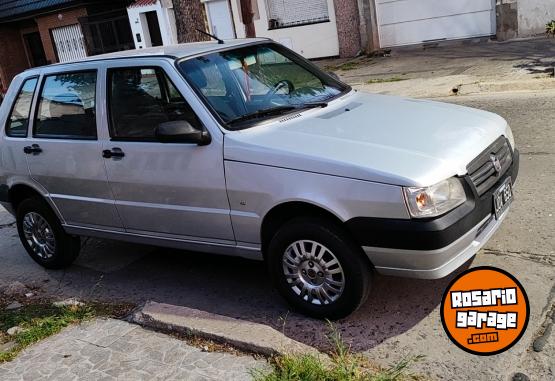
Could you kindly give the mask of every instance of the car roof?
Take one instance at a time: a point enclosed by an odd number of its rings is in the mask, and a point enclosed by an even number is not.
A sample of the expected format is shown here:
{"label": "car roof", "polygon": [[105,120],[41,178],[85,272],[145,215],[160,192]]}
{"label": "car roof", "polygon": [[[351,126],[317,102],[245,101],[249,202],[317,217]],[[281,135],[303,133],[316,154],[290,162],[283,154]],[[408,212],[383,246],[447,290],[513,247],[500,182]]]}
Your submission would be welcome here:
{"label": "car roof", "polygon": [[224,44],[220,44],[216,41],[208,41],[187,43],[171,45],[128,50],[86,57],[81,59],[69,62],[62,63],[67,64],[75,62],[82,62],[113,59],[116,58],[132,58],[156,56],[167,56],[177,58],[182,58],[210,52],[232,47],[251,44],[256,42],[269,41],[269,39],[263,38],[247,38],[243,39],[236,39],[224,40]]}
{"label": "car roof", "polygon": [[[67,62],[51,64],[45,67],[61,66],[70,66],[73,64],[118,59],[148,58],[151,57],[166,57],[175,59],[198,55],[229,48],[237,47],[262,42],[267,42],[272,40],[265,38],[245,38],[243,39],[234,39],[224,40],[224,44],[220,44],[216,41],[208,41],[187,43],[171,45],[121,51],[98,55],[90,56],[80,59]],[[35,71],[44,67],[29,68],[25,72],[27,73]]]}

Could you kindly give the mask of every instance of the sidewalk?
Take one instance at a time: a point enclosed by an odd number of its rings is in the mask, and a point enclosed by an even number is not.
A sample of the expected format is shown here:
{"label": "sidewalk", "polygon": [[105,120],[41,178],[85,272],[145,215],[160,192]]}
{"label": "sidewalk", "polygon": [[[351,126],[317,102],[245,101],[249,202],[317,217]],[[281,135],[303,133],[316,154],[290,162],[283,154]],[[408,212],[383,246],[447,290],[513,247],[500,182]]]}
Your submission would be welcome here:
{"label": "sidewalk", "polygon": [[11,362],[0,364],[0,379],[4,381],[43,380],[162,380],[251,380],[251,370],[262,369],[266,366],[265,360],[257,360],[250,356],[239,356],[229,353],[205,352],[182,341],[156,332],[146,330],[138,326],[122,321],[110,319],[98,319],[79,326],[70,327],[58,334],[30,347]]}
{"label": "sidewalk", "polygon": [[555,39],[539,38],[502,43],[492,41],[451,43],[435,47],[410,47],[393,49],[390,56],[378,57],[361,57],[353,59],[337,59],[317,61],[315,63],[326,70],[335,72],[343,80],[355,88],[377,93],[416,97],[441,97],[454,95],[453,88],[459,95],[489,92],[518,91],[531,91],[549,89],[555,89],[555,80],[553,76],[555,64]]}

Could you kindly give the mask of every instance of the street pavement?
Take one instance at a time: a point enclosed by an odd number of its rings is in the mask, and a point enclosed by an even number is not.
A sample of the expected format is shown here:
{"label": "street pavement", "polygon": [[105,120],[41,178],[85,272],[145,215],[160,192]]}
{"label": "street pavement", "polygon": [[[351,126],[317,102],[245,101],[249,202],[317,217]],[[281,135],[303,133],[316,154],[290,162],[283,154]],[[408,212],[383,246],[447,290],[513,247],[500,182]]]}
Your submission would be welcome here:
{"label": "street pavement", "polygon": [[534,38],[507,42],[466,40],[461,42],[446,42],[438,44],[429,44],[425,47],[420,46],[400,47],[394,49],[389,55],[369,57],[364,56],[352,59],[335,59],[315,61],[318,65],[326,70],[335,72],[344,81],[359,89],[377,93],[417,97],[441,97],[450,95],[454,89],[460,94],[524,90],[536,90],[555,89],[554,71],[555,65],[555,38]]}
{"label": "street pavement", "polygon": [[[460,350],[449,341],[441,326],[438,307],[443,291],[454,275],[440,280],[416,280],[387,277],[377,277],[367,303],[358,312],[334,324],[352,349],[381,364],[393,364],[406,356],[426,355],[425,359],[412,366],[415,371],[440,379],[506,379],[516,372],[522,372],[536,379],[555,379],[555,333],[547,337],[548,343],[542,352],[532,352],[533,340],[542,334],[542,326],[555,301],[555,91],[538,93],[508,93],[473,96],[449,97],[441,100],[492,111],[504,116],[512,126],[521,155],[521,169],[515,192],[516,200],[503,226],[469,266],[490,265],[507,270],[520,280],[529,296],[531,304],[531,319],[526,333],[518,344],[503,354],[487,357],[474,356]],[[44,293],[61,298],[74,297],[141,303],[149,300],[197,309],[269,325],[298,341],[321,348],[329,347],[326,339],[327,323],[289,312],[287,306],[272,288],[263,263],[238,258],[224,257],[93,239],[85,242],[82,254],[74,265],[65,271],[48,271],[39,267],[25,254],[13,225],[4,225],[0,230],[0,286],[17,280],[41,288]]]}
{"label": "street pavement", "polygon": [[179,381],[188,380],[203,381],[222,380],[251,380],[253,372],[265,371],[267,367],[265,360],[256,360],[251,356],[238,356],[226,353],[204,352],[172,337],[143,329],[138,326],[122,321],[110,319],[100,319],[78,326],[72,327],[27,349],[10,363],[0,364],[0,381],[43,380],[67,381],[76,380],[104,381],[173,380]]}

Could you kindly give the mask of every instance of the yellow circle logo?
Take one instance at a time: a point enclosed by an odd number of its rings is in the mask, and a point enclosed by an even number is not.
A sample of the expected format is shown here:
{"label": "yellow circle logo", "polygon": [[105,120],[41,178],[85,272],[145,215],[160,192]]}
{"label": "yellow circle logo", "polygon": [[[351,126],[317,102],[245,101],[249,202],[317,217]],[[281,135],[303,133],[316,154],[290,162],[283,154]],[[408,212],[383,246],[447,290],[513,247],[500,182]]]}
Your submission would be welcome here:
{"label": "yellow circle logo", "polygon": [[477,267],[464,272],[452,281],[444,293],[440,312],[443,326],[450,339],[460,348],[470,353],[480,355],[494,355],[505,351],[514,345],[524,333],[528,323],[530,311],[528,298],[521,284],[515,277],[503,270],[491,267]]}

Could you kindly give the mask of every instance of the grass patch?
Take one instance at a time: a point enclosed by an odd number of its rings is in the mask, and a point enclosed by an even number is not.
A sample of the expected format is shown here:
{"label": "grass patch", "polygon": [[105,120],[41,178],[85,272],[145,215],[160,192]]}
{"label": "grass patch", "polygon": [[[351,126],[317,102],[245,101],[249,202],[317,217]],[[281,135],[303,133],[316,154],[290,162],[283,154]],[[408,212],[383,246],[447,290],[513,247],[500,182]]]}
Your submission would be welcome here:
{"label": "grass patch", "polygon": [[352,60],[354,61],[349,61],[339,64],[326,66],[325,69],[328,71],[338,71],[336,70],[347,71],[354,70],[360,67],[364,62],[363,62],[359,60]]}
{"label": "grass patch", "polygon": [[412,363],[420,360],[423,356],[417,356],[405,359],[391,368],[383,369],[371,364],[364,356],[352,353],[349,347],[344,343],[339,332],[330,324],[330,333],[328,337],[333,349],[329,354],[331,362],[321,356],[309,354],[297,356],[291,355],[274,357],[271,361],[272,370],[268,371],[254,371],[252,375],[255,381],[389,381],[418,380],[423,378],[409,373],[408,369]]}
{"label": "grass patch", "polygon": [[[96,303],[79,306],[69,306],[57,307],[49,303],[38,303],[26,305],[16,310],[0,310],[0,344],[10,341],[14,343],[14,347],[6,351],[0,351],[0,363],[10,361],[16,357],[18,353],[30,345],[57,333],[67,326],[85,321],[97,317],[110,317],[119,318],[125,316],[131,309],[131,305],[112,305]],[[7,336],[7,330],[16,326],[23,330],[13,336]]]}
{"label": "grass patch", "polygon": [[389,77],[391,78],[381,78],[371,79],[365,82],[368,84],[386,83],[403,81],[407,79],[408,78],[393,77]]}

